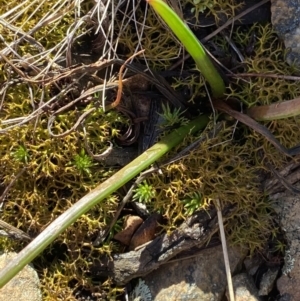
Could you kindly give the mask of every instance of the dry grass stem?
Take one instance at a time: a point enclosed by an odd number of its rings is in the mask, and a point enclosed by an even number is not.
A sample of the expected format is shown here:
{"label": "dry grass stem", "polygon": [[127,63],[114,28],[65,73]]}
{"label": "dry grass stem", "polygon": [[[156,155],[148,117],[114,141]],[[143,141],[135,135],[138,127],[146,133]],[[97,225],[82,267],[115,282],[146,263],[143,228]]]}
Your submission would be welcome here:
{"label": "dry grass stem", "polygon": [[234,301],[235,300],[231,274],[230,268],[230,264],[229,259],[227,246],[224,228],[223,220],[222,216],[221,205],[219,199],[216,199],[216,204],[218,220],[220,233],[221,239],[222,247],[224,258],[226,274],[230,299],[230,301]]}

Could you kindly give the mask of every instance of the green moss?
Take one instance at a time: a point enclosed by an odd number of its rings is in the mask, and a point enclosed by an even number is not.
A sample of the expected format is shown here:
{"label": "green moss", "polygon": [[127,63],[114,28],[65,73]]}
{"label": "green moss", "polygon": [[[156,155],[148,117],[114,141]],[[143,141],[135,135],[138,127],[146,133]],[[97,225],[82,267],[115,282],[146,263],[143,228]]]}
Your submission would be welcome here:
{"label": "green moss", "polygon": [[[240,125],[233,140],[234,125],[226,124],[216,137],[205,142],[190,154],[162,169],[163,175],[153,175],[137,191],[137,197],[147,201],[148,210],[161,212],[167,220],[165,230],[169,232],[196,210],[207,210],[217,197],[224,204],[234,204],[236,209],[233,216],[226,223],[226,231],[231,242],[248,245],[251,252],[262,247],[269,236],[274,234],[270,204],[261,192],[257,172],[263,170],[265,160],[279,168],[286,162],[285,158],[259,134]],[[99,183],[108,178],[114,171],[103,167],[84,153],[84,133],[81,127],[62,138],[51,137],[47,129],[48,118],[54,113],[54,108],[48,107],[39,117],[0,135],[0,174],[3,185],[7,186],[22,169],[27,168],[14,184],[7,194],[5,208],[1,218],[26,232],[37,235],[58,216]],[[82,287],[94,294],[95,298],[113,300],[122,292],[122,288],[115,288],[110,280],[96,285],[88,276],[90,262],[102,255],[122,251],[121,246],[110,240],[114,231],[118,231],[119,223],[112,231],[106,243],[97,249],[91,245],[99,230],[105,228],[111,221],[122,196],[120,191],[84,215],[45,251],[36,263],[39,268],[45,300],[76,300],[76,294]],[[164,70],[181,55],[182,48],[153,12],[149,10],[145,24],[142,39],[138,41],[139,30],[129,21],[122,24],[116,20],[115,30],[123,56],[127,57],[134,52],[139,44],[146,49],[145,56],[150,66],[158,70]],[[288,66],[284,60],[285,51],[270,26],[255,25],[247,30],[239,29],[233,32],[232,38],[240,49],[244,49],[255,35],[254,51],[243,63],[243,72],[291,74],[296,68]],[[299,86],[296,82],[265,77],[251,77],[245,82],[240,79],[230,85],[228,96],[239,100],[247,107],[262,104],[267,104],[299,96]],[[32,83],[15,82],[7,90],[0,114],[1,122],[28,115],[41,103],[50,100],[50,87]],[[119,135],[122,128],[128,124],[128,120],[115,110],[104,114],[102,109],[96,109],[85,121],[88,143],[94,154],[103,152],[111,140]],[[35,33],[34,37],[48,50],[64,39],[68,29],[74,21],[74,11],[70,10],[63,18]],[[299,139],[300,118],[292,118],[265,124],[287,148],[297,144]],[[202,78],[193,73],[185,78],[175,78],[173,83],[174,89],[191,91],[190,104],[207,97]],[[93,106],[81,104],[57,116],[51,128],[54,134],[61,134],[73,126],[80,115]],[[42,4],[41,8],[27,24],[23,22],[37,6],[30,7],[12,23],[16,26],[22,26],[23,30],[30,30],[56,2],[49,1]],[[208,6],[208,1],[195,1],[182,1],[194,5],[196,17],[204,5],[216,11],[225,6],[225,1],[210,1]],[[19,77],[6,64],[2,63],[1,81]],[[6,239],[0,239],[0,248],[20,250],[23,245]],[[17,50],[20,55],[28,53],[34,55],[39,52],[27,42],[23,42]],[[185,121],[178,113],[166,109],[165,115],[169,117],[169,124]],[[186,137],[185,142],[171,153],[170,157],[200,137]],[[2,26],[0,30],[10,43],[13,39],[14,33]],[[61,106],[74,100],[69,93],[54,104]],[[137,26],[143,26],[144,12],[137,7]],[[222,38],[215,38],[216,44],[226,50],[228,46]],[[0,9],[13,8],[17,1],[7,1]],[[55,253],[56,246],[66,246],[61,255]],[[225,12],[229,14],[232,10],[232,1],[227,2]],[[46,259],[52,255],[54,263],[49,264]],[[1,123],[1,130],[9,125]]]}
{"label": "green moss", "polygon": [[189,8],[190,6],[190,10],[196,20],[196,26],[199,22],[199,14],[202,13],[211,14],[215,17],[216,21],[218,21],[220,12],[227,15],[228,16],[232,16],[234,12],[234,10],[242,5],[243,4],[236,4],[234,0],[182,0],[184,8],[187,4]]}
{"label": "green moss", "polygon": [[[137,21],[136,26],[124,26],[120,21],[115,24],[117,32],[121,33],[118,38],[118,42],[124,50],[125,57],[128,57],[134,53],[137,48],[141,47],[146,50],[144,54],[149,66],[157,70],[164,70],[169,66],[181,55],[183,49],[169,30],[166,30],[166,26],[158,19],[156,14],[152,9],[148,9],[146,21],[145,23],[145,15],[141,8],[137,6],[135,14]],[[128,18],[124,18],[124,23],[128,22]],[[128,14],[133,13],[129,11]]]}
{"label": "green moss", "polygon": [[[250,57],[245,59],[243,72],[262,75],[261,76],[238,79],[235,83],[231,85],[228,97],[232,97],[237,99],[244,103],[246,108],[259,105],[264,105],[283,101],[299,97],[300,93],[300,89],[297,82],[281,78],[270,78],[267,74],[286,75],[294,74],[296,70],[294,66],[289,66],[285,61],[285,50],[270,25],[254,25],[246,31],[238,29],[232,37],[240,48],[245,47],[252,43],[254,33],[256,35],[253,51]],[[265,139],[254,131],[248,130],[245,134],[246,144],[249,144],[249,156],[256,160],[255,164],[267,160],[272,164],[278,168],[286,162],[286,157],[281,154]],[[289,148],[298,144],[299,140],[298,130],[300,123],[300,117],[294,117],[281,120],[264,123],[282,144]],[[258,156],[262,152],[259,150],[264,150],[264,157]]]}
{"label": "green moss", "polygon": [[180,91],[187,91],[189,103],[194,104],[200,101],[198,100],[203,98],[207,97],[207,93],[206,93],[204,84],[205,84],[203,77],[193,74],[183,79],[174,78],[174,83],[173,81],[172,86],[175,90]]}
{"label": "green moss", "polygon": [[184,203],[185,213],[187,216],[191,215],[196,211],[200,209],[204,209],[203,205],[204,201],[202,194],[200,192],[194,191],[196,192],[191,192],[187,193],[185,197],[182,202]]}
{"label": "green moss", "polygon": [[[52,138],[47,129],[49,117],[56,109],[49,106],[39,116],[19,127],[15,127],[0,135],[1,151],[0,174],[2,185],[7,186],[22,169],[27,168],[16,181],[6,196],[5,208],[1,218],[11,224],[34,236],[38,235],[47,225],[99,183],[112,175],[114,171],[107,168],[100,168],[98,163],[81,151],[85,148],[84,133],[81,127],[62,138]],[[98,301],[104,295],[113,298],[121,293],[121,289],[113,288],[110,281],[100,285],[92,283],[85,275],[89,270],[86,248],[98,234],[99,229],[106,227],[114,215],[118,202],[118,196],[110,196],[105,204],[94,208],[67,231],[35,261],[42,283],[44,300],[76,300],[76,291],[82,288],[99,295]],[[39,84],[12,81],[19,78],[18,74],[11,71],[11,67],[2,63],[0,77],[1,81],[11,81],[9,86],[6,90],[0,113],[2,131],[13,124],[4,122],[28,116],[41,105],[53,97],[52,87]],[[128,124],[127,118],[115,111],[104,114],[102,109],[96,109],[85,121],[88,143],[93,152],[100,153],[107,149],[108,142],[118,136],[122,128]],[[36,32],[33,36],[48,51],[66,38],[67,31],[74,21],[74,10],[69,10],[60,19]],[[10,23],[28,31],[40,21],[46,12],[51,12],[57,1],[47,1],[33,4]],[[71,128],[85,110],[91,106],[81,105],[57,116],[51,129],[54,134],[60,134]],[[27,54],[43,57],[41,53],[29,43],[24,41],[15,49],[20,56]],[[20,251],[24,243],[0,238],[0,249]],[[93,254],[109,254],[113,251],[119,251],[119,247],[110,241],[100,248],[92,250]],[[1,26],[0,30],[7,43],[14,41],[15,33]],[[34,76],[24,69],[19,60],[9,54],[8,59],[27,76]],[[71,93],[57,100],[55,104],[59,107],[73,100]],[[17,5],[17,1],[9,1],[6,6],[2,5],[0,9],[7,10]],[[40,9],[32,15],[30,22],[24,22],[37,8],[40,4]],[[60,254],[54,253],[58,245],[63,247]],[[46,258],[54,258],[50,265]],[[1,50],[6,46],[0,41]],[[77,31],[82,32],[83,28]]]}
{"label": "green moss", "polygon": [[140,202],[147,203],[151,201],[156,196],[156,192],[155,188],[151,185],[148,185],[147,181],[143,181],[142,183],[138,185],[134,192],[133,199],[133,200],[137,200]]}

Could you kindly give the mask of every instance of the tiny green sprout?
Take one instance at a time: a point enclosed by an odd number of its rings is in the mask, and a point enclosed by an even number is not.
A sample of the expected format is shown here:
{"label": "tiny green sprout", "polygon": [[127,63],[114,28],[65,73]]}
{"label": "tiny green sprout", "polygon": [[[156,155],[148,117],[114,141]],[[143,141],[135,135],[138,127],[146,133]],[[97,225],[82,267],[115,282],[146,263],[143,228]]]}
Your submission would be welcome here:
{"label": "tiny green sprout", "polygon": [[103,92],[104,91],[97,91],[93,93],[93,97],[97,99],[97,100],[102,99],[102,101],[104,101],[105,103],[106,98],[105,96],[103,100]]}
{"label": "tiny green sprout", "polygon": [[200,209],[204,202],[203,201],[203,197],[201,193],[199,192],[192,192],[194,193],[189,193],[185,199],[183,199],[184,206],[185,212],[188,215],[192,215],[196,210]]}
{"label": "tiny green sprout", "polygon": [[286,245],[285,243],[277,239],[275,243],[274,250],[275,252],[279,252],[283,254],[285,253]]}
{"label": "tiny green sprout", "polygon": [[19,146],[16,151],[13,152],[12,155],[16,160],[20,162],[28,164],[27,163],[29,162],[30,156],[27,149],[24,145],[19,145]]}
{"label": "tiny green sprout", "polygon": [[164,121],[162,124],[163,127],[171,127],[175,125],[183,125],[181,126],[188,124],[188,119],[181,115],[185,112],[184,111],[180,111],[180,108],[172,110],[170,108],[168,104],[166,105],[162,104],[162,110],[163,110],[162,114],[159,114],[163,117]]}
{"label": "tiny green sprout", "polygon": [[81,174],[87,173],[90,177],[91,175],[91,173],[90,168],[94,165],[91,158],[86,154],[84,149],[82,149],[81,152],[74,157],[74,163],[73,161],[74,166],[78,169]]}
{"label": "tiny green sprout", "polygon": [[133,200],[137,200],[142,203],[146,203],[151,201],[156,195],[156,191],[152,185],[150,185],[145,181],[144,181],[140,184],[138,184],[138,185],[134,192],[136,193],[133,196]]}

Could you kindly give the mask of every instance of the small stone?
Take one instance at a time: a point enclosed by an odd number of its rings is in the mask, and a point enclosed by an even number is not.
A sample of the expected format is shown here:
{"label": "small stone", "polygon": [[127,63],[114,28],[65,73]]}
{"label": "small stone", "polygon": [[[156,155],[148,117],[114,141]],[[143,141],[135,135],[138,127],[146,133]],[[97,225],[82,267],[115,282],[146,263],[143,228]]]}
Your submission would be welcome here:
{"label": "small stone", "polygon": [[[2,288],[0,290],[0,301],[42,301],[42,295],[40,289],[40,282],[36,271],[29,265],[27,265],[12,279]],[[0,269],[4,268],[7,263],[13,260],[17,253],[5,253],[0,256]]]}
{"label": "small stone", "polygon": [[[254,283],[252,278],[250,277],[245,273],[241,273],[233,277],[233,284],[235,297],[235,301],[259,301],[260,299],[258,293],[258,291]],[[228,290],[226,293],[228,300],[229,300],[228,294]]]}
{"label": "small stone", "polygon": [[130,215],[126,217],[124,224],[123,230],[119,232],[114,235],[114,239],[117,240],[125,245],[129,245],[134,232],[136,231],[139,226],[143,223],[143,219],[138,216],[136,216]]}
{"label": "small stone", "polygon": [[[282,301],[285,300],[296,301],[300,300],[300,245],[299,237],[300,235],[299,221],[300,211],[300,196],[291,193],[287,191],[270,196],[272,201],[273,207],[278,215],[278,222],[281,228],[284,229],[288,247],[285,252],[285,261],[284,266],[282,269],[282,276],[277,281],[277,288],[280,293]],[[297,186],[299,190],[299,185]]]}
{"label": "small stone", "polygon": [[281,39],[283,40],[286,47],[289,51],[286,58],[289,64],[296,63],[299,67],[300,63],[300,8],[300,4],[299,0],[271,0],[272,23],[275,30]]}
{"label": "small stone", "polygon": [[129,250],[133,250],[139,246],[140,246],[154,239],[156,231],[157,231],[158,227],[158,223],[161,221],[162,217],[159,213],[154,213],[145,220],[133,235],[130,242],[129,249]]}
{"label": "small stone", "polygon": [[279,268],[274,268],[276,269],[267,269],[269,270],[265,273],[263,275],[262,279],[260,283],[259,296],[267,296],[272,290],[274,286],[279,270]]}
{"label": "small stone", "polygon": [[[202,251],[193,257],[186,259],[181,259],[163,265],[158,269],[149,274],[144,278],[145,284],[149,289],[152,296],[152,301],[173,301],[177,300],[186,301],[198,300],[205,301],[216,301],[221,300],[225,292],[227,284],[222,248],[220,245],[216,247],[207,249]],[[241,249],[235,248],[228,248],[231,271],[233,273],[240,269],[243,260],[246,254]]]}

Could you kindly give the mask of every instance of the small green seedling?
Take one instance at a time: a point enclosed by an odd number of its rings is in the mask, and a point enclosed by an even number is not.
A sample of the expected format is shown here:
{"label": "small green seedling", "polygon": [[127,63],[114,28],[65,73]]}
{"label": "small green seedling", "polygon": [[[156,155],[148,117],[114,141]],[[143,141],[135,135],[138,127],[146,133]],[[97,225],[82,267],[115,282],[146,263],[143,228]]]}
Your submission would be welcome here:
{"label": "small green seedling", "polygon": [[193,214],[196,211],[202,208],[204,201],[202,194],[199,192],[192,192],[194,193],[189,193],[183,201],[185,210],[185,213],[189,216]]}
{"label": "small green seedling", "polygon": [[24,145],[19,145],[19,146],[12,154],[12,155],[16,160],[20,162],[28,164],[27,163],[29,162],[30,156],[27,149]]}
{"label": "small green seedling", "polygon": [[73,163],[74,165],[79,171],[82,174],[86,173],[87,175],[91,176],[91,173],[90,168],[94,165],[91,158],[86,154],[84,149],[82,149],[80,153],[75,156],[74,159]]}
{"label": "small green seedling", "polygon": [[218,98],[223,98],[225,91],[225,85],[223,80],[221,76],[213,64],[203,46],[190,29],[172,9],[162,0],[146,0],[155,11],[163,19],[187,50],[191,56],[194,60],[198,68],[210,85],[212,91],[213,97]]}
{"label": "small green seedling", "polygon": [[163,112],[159,115],[161,115],[163,119],[163,123],[160,125],[163,127],[171,127],[175,125],[180,125],[180,126],[188,124],[189,120],[183,116],[184,111],[180,111],[182,110],[180,108],[172,110],[171,109],[169,105],[167,103],[166,105],[162,104],[162,110]]}
{"label": "small green seedling", "polygon": [[156,195],[156,191],[152,185],[150,185],[145,181],[144,181],[140,184],[139,184],[135,190],[135,194],[133,196],[133,200],[137,200],[142,203],[147,203],[151,201]]}

